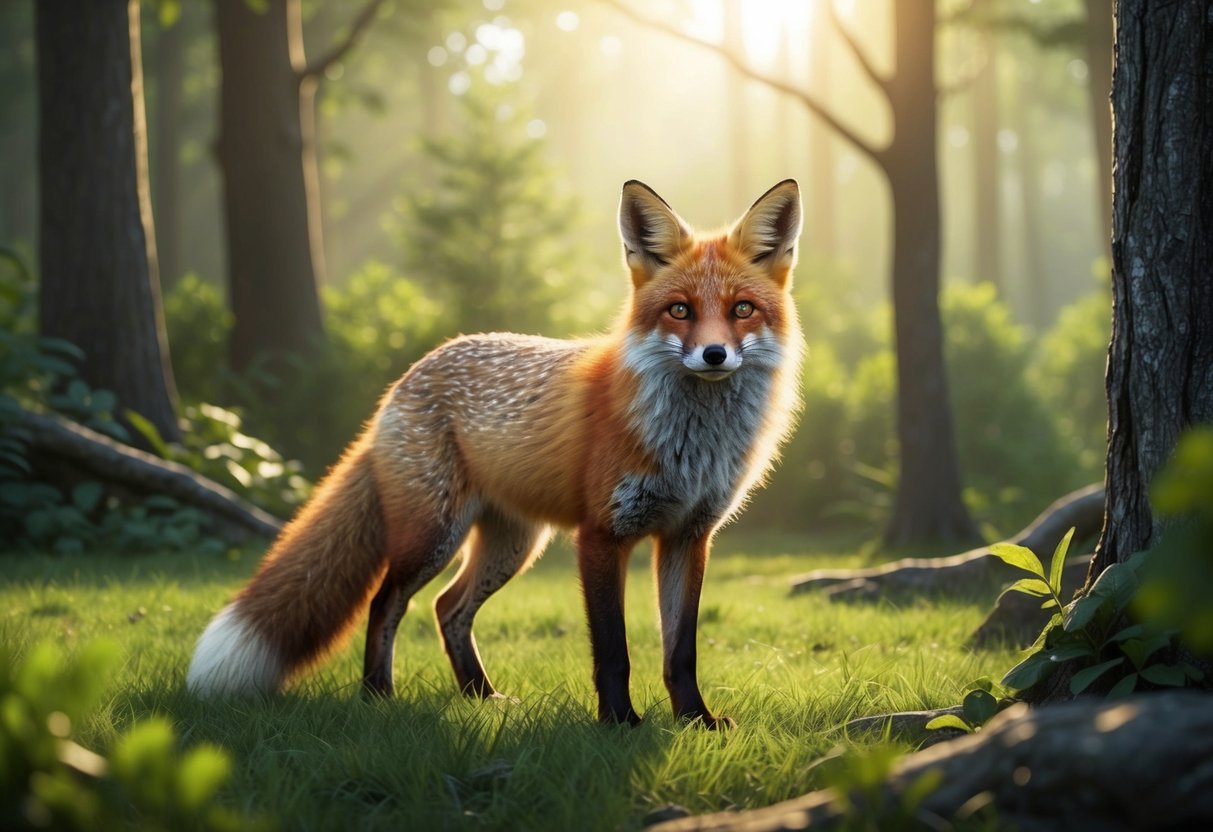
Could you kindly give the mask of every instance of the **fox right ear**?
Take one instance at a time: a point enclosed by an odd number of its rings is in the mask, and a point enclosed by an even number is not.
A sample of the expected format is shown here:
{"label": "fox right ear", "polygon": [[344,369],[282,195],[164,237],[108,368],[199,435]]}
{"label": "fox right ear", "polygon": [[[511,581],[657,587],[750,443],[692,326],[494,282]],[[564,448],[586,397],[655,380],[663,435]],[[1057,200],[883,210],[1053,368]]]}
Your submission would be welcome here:
{"label": "fox right ear", "polygon": [[631,180],[623,185],[619,214],[619,227],[624,246],[625,258],[635,285],[639,286],[651,278],[658,268],[670,262],[691,240],[693,231],[657,193],[639,181]]}

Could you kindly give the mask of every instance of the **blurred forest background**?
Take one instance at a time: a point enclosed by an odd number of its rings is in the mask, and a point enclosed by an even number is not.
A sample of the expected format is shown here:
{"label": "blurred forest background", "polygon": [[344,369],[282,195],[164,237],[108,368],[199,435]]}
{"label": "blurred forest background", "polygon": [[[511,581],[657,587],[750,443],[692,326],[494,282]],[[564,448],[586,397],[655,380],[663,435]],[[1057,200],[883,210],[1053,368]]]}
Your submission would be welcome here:
{"label": "blurred forest background", "polygon": [[[427,350],[455,333],[505,329],[567,337],[606,329],[627,295],[616,222],[619,187],[633,177],[651,185],[700,228],[728,223],[776,181],[793,176],[801,182],[806,216],[796,291],[810,348],[802,423],[775,476],[740,522],[746,528],[794,532],[859,523],[877,533],[894,515],[900,471],[893,300],[897,222],[927,222],[906,238],[930,238],[935,185],[939,204],[939,289],[926,277],[915,297],[941,312],[948,385],[930,418],[951,416],[964,507],[988,539],[1011,533],[1056,496],[1103,477],[1106,413],[1103,378],[1109,331],[1110,4],[1096,0],[839,0],[669,0],[647,3],[528,0],[393,0],[365,4],[332,0],[164,0],[143,3],[135,36],[140,47],[155,257],[171,371],[166,392],[184,429],[152,418],[118,418],[142,445],[190,463],[282,514],[298,503],[368,416],[384,388]],[[40,218],[39,40],[54,34],[35,25],[35,3],[0,4],[0,230],[3,327],[11,334],[37,332],[39,276],[50,283],[47,251],[65,243]],[[122,407],[101,389],[118,386],[84,372],[77,387],[50,384],[60,406],[112,420]],[[10,387],[31,374],[10,355],[3,382]]]}

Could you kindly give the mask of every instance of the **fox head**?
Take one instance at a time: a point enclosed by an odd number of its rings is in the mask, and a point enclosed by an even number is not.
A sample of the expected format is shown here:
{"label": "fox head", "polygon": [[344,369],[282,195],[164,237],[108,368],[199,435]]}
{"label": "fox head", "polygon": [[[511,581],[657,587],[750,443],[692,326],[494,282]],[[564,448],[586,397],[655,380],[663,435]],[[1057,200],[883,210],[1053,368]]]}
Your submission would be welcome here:
{"label": "fox head", "polygon": [[788,178],[768,191],[727,231],[699,236],[654,190],[635,180],[624,183],[619,218],[626,263],[632,278],[632,302],[627,323],[633,362],[678,365],[683,372],[711,382],[726,378],[745,365],[778,366],[790,331],[798,326],[790,291],[801,225],[801,206],[797,181]]}

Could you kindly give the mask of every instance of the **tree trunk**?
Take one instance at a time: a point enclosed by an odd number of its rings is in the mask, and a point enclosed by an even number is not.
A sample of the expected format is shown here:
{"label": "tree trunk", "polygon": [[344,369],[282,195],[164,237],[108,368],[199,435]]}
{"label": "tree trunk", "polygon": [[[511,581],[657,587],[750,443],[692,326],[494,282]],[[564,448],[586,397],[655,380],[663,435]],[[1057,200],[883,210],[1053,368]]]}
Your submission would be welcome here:
{"label": "tree trunk", "polygon": [[1036,147],[1036,134],[1032,119],[1031,105],[1028,100],[1035,72],[1031,66],[1021,66],[1020,81],[1014,97],[1014,122],[1018,137],[1017,170],[1020,184],[1024,251],[1024,290],[1029,317],[1038,332],[1042,332],[1052,324],[1055,312],[1046,277],[1045,257],[1040,217],[1041,196],[1039,159]]}
{"label": "tree trunk", "polygon": [[1084,44],[1088,68],[1087,91],[1092,121],[1098,174],[1096,186],[1100,216],[1101,249],[1106,255],[1109,251],[1112,225],[1112,129],[1112,111],[1109,100],[1111,90],[1114,32],[1113,9],[1111,0],[1084,0],[1087,21],[1084,33]]}
{"label": "tree trunk", "polygon": [[152,182],[157,232],[157,246],[161,282],[170,287],[182,277],[182,230],[180,190],[181,100],[185,71],[183,23],[178,19],[174,24],[158,30],[155,63],[155,102],[152,168]]}
{"label": "tree trunk", "polygon": [[1107,379],[1109,414],[1106,521],[1087,581],[1092,581],[1103,569],[1152,544],[1154,528],[1148,497],[1149,483],[1171,453],[1180,432],[1189,425],[1213,423],[1213,120],[1213,25],[1208,2],[1161,4],[1140,0],[1119,0],[1117,7],[1116,61],[1112,97],[1115,116],[1113,237],[1112,242],[1113,320]]}
{"label": "tree trunk", "polygon": [[35,13],[38,56],[41,291],[40,320],[42,335],[70,340],[85,352],[80,375],[93,387],[113,390],[122,407],[134,409],[152,422],[166,439],[179,439],[173,401],[175,394],[162,319],[147,175],[147,154],[137,0],[98,0],[84,13],[76,4],[58,0],[38,0]]}
{"label": "tree trunk", "polygon": [[[980,37],[985,54],[985,63],[976,77],[972,89],[973,134],[975,245],[973,278],[975,282],[990,281],[1004,298],[1001,250],[1000,155],[998,145],[999,107],[997,36],[989,31],[982,31]],[[989,6],[988,0],[983,0],[982,6]]]}
{"label": "tree trunk", "polygon": [[893,204],[893,253],[892,284],[898,389],[897,403],[900,474],[894,513],[884,536],[885,544],[894,547],[943,542],[979,542],[981,537],[961,498],[961,485],[942,343],[943,333],[939,307],[941,231],[937,165],[937,116],[934,68],[935,0],[903,0],[895,5],[896,74],[889,82],[895,137],[884,156]]}
{"label": "tree trunk", "polygon": [[318,287],[324,267],[314,142],[315,79],[305,73],[299,0],[268,0],[260,13],[246,0],[214,0],[222,77],[220,92],[220,132],[216,147],[223,178],[230,303],[234,318],[229,357],[233,368],[244,369],[259,355],[308,352],[324,334]]}

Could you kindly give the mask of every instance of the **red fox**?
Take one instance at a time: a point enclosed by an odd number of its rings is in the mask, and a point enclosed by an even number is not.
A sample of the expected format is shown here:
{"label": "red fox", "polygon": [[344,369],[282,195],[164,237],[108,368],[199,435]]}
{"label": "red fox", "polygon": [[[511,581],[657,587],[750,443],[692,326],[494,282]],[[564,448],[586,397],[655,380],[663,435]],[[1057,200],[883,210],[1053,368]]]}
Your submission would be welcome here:
{"label": "red fox", "polygon": [[599,720],[634,724],[640,721],[631,701],[623,603],[627,559],[636,542],[652,536],[667,687],[675,715],[715,728],[731,722],[708,711],[696,679],[696,629],[700,595],[711,539],[767,471],[798,410],[798,379],[803,340],[790,292],[802,217],[798,184],[788,179],[769,190],[727,231],[699,237],[653,190],[635,180],[623,186],[618,220],[632,285],[630,300],[612,334],[580,341],[495,333],[455,338],[423,357],[387,392],[367,427],[275,542],[249,584],[212,620],[200,638],[187,675],[188,688],[204,697],[273,691],[332,649],[370,602],[362,685],[368,695],[392,694],[394,638],[411,597],[463,549],[462,568],[434,601],[438,629],[461,691],[480,697],[498,696],[483,667],[471,629],[476,612],[494,592],[540,557],[553,526],[575,529],[592,652]]}

